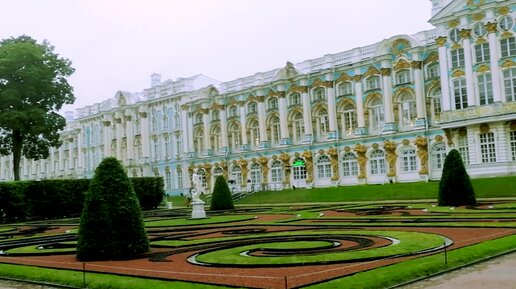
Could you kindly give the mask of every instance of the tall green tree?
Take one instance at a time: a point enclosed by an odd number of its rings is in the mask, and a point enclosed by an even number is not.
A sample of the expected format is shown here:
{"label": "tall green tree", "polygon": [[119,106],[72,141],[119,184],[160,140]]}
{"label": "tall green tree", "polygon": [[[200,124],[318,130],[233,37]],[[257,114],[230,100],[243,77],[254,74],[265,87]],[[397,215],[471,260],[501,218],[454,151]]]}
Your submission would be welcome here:
{"label": "tall green tree", "polygon": [[439,206],[472,206],[476,205],[476,199],[473,187],[468,174],[466,170],[459,152],[455,148],[448,153],[445,159],[441,179],[439,185],[438,202]]}
{"label": "tall green tree", "polygon": [[234,209],[234,206],[232,198],[231,192],[225,179],[224,176],[220,175],[216,179],[211,199],[210,210],[227,210]]}
{"label": "tall green tree", "polygon": [[73,89],[66,79],[74,72],[70,60],[60,57],[54,52],[54,48],[46,41],[40,43],[28,36],[21,36],[16,38],[5,39],[0,41],[0,155],[13,155],[13,169],[15,180],[20,180],[20,161],[22,156],[35,160],[49,157],[49,147],[58,147],[62,144],[59,138],[59,131],[63,129],[66,123],[65,118],[57,113],[64,104],[72,104],[75,100]]}

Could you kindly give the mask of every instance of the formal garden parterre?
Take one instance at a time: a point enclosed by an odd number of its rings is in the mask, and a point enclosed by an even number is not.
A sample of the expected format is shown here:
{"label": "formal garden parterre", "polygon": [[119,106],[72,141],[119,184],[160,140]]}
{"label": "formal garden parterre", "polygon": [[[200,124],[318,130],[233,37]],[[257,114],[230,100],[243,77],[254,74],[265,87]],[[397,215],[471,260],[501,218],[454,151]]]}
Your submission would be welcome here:
{"label": "formal garden parterre", "polygon": [[[195,288],[195,284],[237,287],[266,288],[333,287],[376,271],[399,266],[398,271],[410,275],[375,281],[388,283],[380,285],[368,277],[368,282],[352,281],[366,288],[383,287],[451,268],[487,256],[515,250],[516,232],[516,202],[483,202],[474,207],[438,207],[431,203],[368,204],[364,203],[316,205],[276,206],[247,206],[224,212],[208,211],[209,219],[189,219],[189,209],[159,210],[145,212],[145,223],[152,251],[137,259],[118,261],[78,262],[75,254],[78,219],[71,219],[18,223],[0,227],[0,262],[58,269],[85,270],[87,287],[104,288],[101,281],[95,281],[94,273],[111,274],[187,282],[183,283],[168,283],[173,288]],[[406,262],[426,263],[428,267],[411,272],[416,266]],[[80,277],[75,285],[82,286]]]}

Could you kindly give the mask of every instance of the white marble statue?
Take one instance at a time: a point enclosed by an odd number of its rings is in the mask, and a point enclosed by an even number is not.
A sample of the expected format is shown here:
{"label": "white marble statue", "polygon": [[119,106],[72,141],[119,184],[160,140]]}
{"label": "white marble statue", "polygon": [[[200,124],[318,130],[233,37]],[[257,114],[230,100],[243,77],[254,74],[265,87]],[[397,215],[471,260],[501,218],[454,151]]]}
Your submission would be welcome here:
{"label": "white marble statue", "polygon": [[191,194],[192,196],[192,202],[201,202],[200,195],[203,191],[201,176],[198,173],[198,169],[194,169],[193,175],[192,176],[192,180],[193,190]]}

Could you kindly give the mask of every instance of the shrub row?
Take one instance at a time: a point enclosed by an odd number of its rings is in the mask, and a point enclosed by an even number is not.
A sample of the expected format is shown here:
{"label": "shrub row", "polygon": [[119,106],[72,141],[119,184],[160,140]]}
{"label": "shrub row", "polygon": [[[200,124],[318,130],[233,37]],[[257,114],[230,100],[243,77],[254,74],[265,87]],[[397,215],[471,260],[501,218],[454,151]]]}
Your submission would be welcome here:
{"label": "shrub row", "polygon": [[[4,182],[0,182],[0,221],[9,221],[18,220],[73,217],[80,216],[83,208],[85,196],[88,190],[90,183],[90,179],[78,179],[76,180],[52,180],[30,181]],[[164,195],[163,182],[163,178],[159,177],[146,177],[142,178],[132,178],[130,179],[140,203],[142,210],[146,210],[155,209],[162,202]]]}

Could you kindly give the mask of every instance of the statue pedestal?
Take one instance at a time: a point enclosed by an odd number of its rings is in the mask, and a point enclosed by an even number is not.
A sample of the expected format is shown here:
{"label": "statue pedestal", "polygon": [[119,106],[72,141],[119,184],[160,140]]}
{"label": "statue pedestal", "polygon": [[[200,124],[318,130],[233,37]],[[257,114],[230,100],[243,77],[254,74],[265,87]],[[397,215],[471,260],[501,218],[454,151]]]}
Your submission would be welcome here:
{"label": "statue pedestal", "polygon": [[206,213],[204,209],[205,202],[203,201],[195,201],[191,203],[192,207],[192,211],[191,216],[192,219],[206,218]]}

